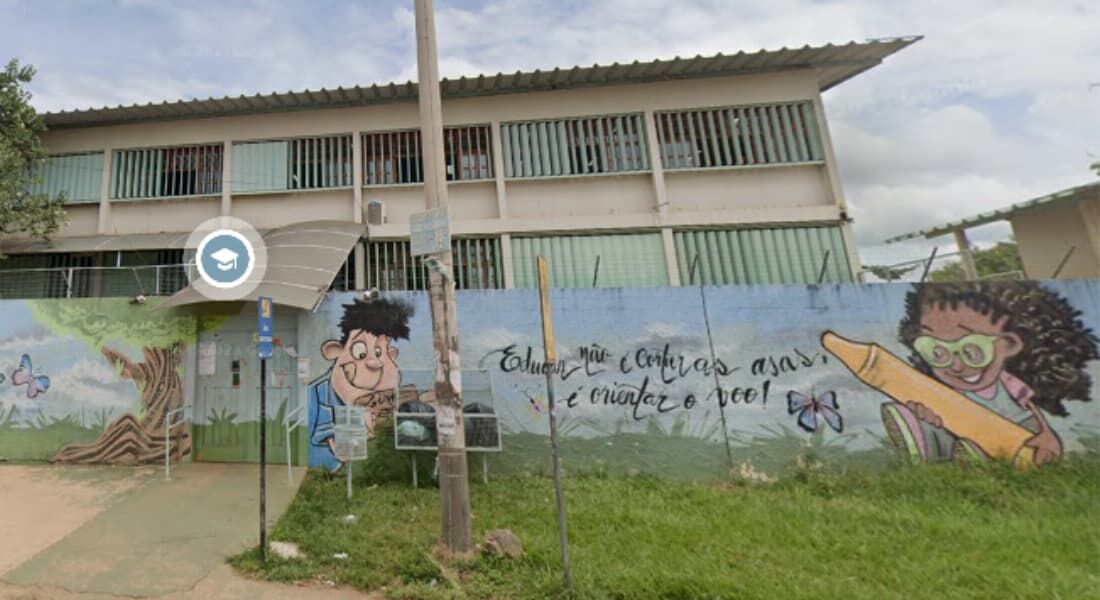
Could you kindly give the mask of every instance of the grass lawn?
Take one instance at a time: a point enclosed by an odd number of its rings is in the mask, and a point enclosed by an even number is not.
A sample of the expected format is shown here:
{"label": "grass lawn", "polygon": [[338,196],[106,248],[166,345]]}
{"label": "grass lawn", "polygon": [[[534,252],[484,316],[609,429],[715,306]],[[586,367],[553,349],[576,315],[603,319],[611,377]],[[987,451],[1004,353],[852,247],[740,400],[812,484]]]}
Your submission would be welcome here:
{"label": "grass lawn", "polygon": [[[626,478],[591,476],[568,479],[565,486],[576,598],[878,598],[895,597],[934,598],[1100,598],[1100,459],[1075,457],[1059,465],[1022,473],[1000,466],[962,468],[954,465],[894,468],[883,471],[833,475],[813,472],[773,484],[747,485],[692,484],[645,477]],[[510,528],[523,540],[527,556],[514,562],[487,556],[447,566],[445,574],[429,552],[439,535],[439,490],[394,483],[358,488],[351,504],[345,498],[344,480],[311,475],[269,539],[296,542],[308,557],[290,562],[273,557],[261,568],[255,548],[231,559],[239,569],[258,577],[279,581],[326,579],[366,590],[384,589],[389,597],[545,598],[562,596],[552,480],[542,476],[511,476],[470,486],[475,540],[481,542],[487,529]],[[360,517],[356,525],[344,525],[340,518],[350,512]],[[347,552],[346,561],[333,558],[336,552]]]}

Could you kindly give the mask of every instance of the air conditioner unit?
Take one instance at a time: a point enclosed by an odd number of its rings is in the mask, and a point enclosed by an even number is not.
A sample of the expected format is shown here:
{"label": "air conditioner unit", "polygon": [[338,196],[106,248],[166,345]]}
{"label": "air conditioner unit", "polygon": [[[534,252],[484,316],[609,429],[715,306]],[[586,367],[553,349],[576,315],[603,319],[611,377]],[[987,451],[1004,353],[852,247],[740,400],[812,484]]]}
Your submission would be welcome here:
{"label": "air conditioner unit", "polygon": [[370,225],[382,225],[385,221],[385,205],[381,200],[375,199],[370,199],[367,204],[366,213],[366,222]]}

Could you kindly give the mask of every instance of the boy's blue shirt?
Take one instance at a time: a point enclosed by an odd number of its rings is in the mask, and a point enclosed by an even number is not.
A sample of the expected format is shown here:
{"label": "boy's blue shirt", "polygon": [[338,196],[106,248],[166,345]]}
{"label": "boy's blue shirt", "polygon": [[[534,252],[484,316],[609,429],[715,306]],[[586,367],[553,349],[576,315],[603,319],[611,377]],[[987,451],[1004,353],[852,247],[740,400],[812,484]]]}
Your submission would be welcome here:
{"label": "boy's blue shirt", "polygon": [[309,464],[311,468],[319,467],[331,472],[341,469],[342,463],[334,454],[328,442],[334,435],[334,406],[344,406],[344,402],[333,392],[330,380],[331,369],[308,385],[308,396],[309,408],[308,412],[309,442]]}

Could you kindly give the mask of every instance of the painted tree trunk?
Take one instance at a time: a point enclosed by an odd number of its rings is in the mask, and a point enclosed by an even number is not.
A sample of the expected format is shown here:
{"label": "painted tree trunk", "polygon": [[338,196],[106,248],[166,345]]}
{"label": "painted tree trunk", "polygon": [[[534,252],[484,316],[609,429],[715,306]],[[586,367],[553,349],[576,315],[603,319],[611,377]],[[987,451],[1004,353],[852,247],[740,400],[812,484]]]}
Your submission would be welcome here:
{"label": "painted tree trunk", "polygon": [[183,405],[182,383],[178,371],[183,356],[183,343],[177,343],[169,347],[147,347],[143,349],[144,361],[136,364],[118,351],[105,347],[101,351],[108,360],[119,369],[122,376],[133,381],[141,393],[140,399],[143,412],[140,420],[132,414],[123,415],[108,425],[97,440],[88,444],[70,444],[59,451],[52,461],[61,463],[106,464],[144,464],[163,461],[167,442],[172,459],[178,461],[191,453],[191,432],[187,425],[176,425],[166,441],[165,434],[165,422],[169,412]]}

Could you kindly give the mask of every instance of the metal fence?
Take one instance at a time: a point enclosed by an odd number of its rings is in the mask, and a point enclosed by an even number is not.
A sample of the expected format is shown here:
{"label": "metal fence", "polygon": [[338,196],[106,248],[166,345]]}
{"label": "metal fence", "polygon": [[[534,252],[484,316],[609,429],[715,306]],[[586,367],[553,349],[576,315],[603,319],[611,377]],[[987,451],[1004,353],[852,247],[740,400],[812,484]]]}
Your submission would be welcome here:
{"label": "metal fence", "polygon": [[165,296],[173,294],[188,285],[187,264],[111,267],[78,266],[54,268],[30,268],[0,269],[0,297],[33,299],[42,298],[127,297],[146,296]]}

